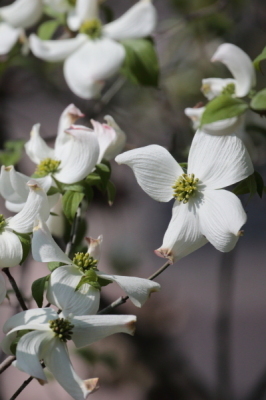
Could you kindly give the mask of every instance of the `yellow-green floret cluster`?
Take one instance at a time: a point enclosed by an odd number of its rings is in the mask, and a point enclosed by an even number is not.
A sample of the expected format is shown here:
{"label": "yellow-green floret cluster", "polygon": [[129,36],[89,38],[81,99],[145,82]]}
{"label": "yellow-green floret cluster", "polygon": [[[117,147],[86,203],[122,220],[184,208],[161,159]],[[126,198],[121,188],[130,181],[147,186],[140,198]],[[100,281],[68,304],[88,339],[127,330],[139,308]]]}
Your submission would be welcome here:
{"label": "yellow-green floret cluster", "polygon": [[87,253],[86,253],[79,252],[74,255],[73,262],[76,265],[84,272],[92,268],[94,268],[94,270],[97,266],[97,260],[96,260]]}
{"label": "yellow-green floret cluster", "polygon": [[195,178],[195,174],[188,174],[190,175],[183,173],[178,179],[172,187],[174,190],[174,195],[173,193],[174,198],[185,204],[187,203],[192,196],[194,196],[197,190],[197,185],[199,181],[199,179]]}
{"label": "yellow-green floret cluster", "polygon": [[67,3],[71,6],[75,6],[77,1],[78,0],[67,0]]}
{"label": "yellow-green floret cluster", "polygon": [[233,95],[235,94],[235,84],[233,83],[231,83],[229,84],[223,88],[222,93],[222,94]]}
{"label": "yellow-green floret cluster", "polygon": [[35,170],[35,175],[36,173],[39,177],[43,177],[48,175],[49,174],[53,174],[57,172],[61,161],[50,159],[52,158],[47,158],[43,160],[42,160]]}
{"label": "yellow-green floret cluster", "polygon": [[80,28],[80,33],[86,34],[86,35],[90,37],[90,39],[96,39],[100,37],[101,37],[102,31],[102,26],[101,22],[97,19],[96,18],[94,19],[88,20],[83,23]]}
{"label": "yellow-green floret cluster", "polygon": [[72,329],[74,328],[74,325],[72,324],[67,320],[63,318],[57,318],[59,319],[51,320],[49,322],[50,329],[56,334],[54,335],[60,339],[60,341],[65,342],[68,340],[70,340],[73,333]]}

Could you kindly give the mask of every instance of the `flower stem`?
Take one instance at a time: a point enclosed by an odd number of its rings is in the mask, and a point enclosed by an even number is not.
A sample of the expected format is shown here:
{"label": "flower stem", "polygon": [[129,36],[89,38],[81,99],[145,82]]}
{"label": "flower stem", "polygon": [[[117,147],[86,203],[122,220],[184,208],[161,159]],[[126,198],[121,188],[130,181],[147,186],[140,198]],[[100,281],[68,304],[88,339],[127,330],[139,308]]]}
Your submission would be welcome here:
{"label": "flower stem", "polygon": [[81,215],[81,209],[82,203],[80,203],[77,210],[71,229],[70,238],[67,244],[65,252],[66,255],[69,256],[71,252],[73,246],[76,240],[78,226],[80,221]]}
{"label": "flower stem", "polygon": [[21,307],[24,311],[28,310],[28,308],[25,303],[22,295],[17,285],[15,280],[12,276],[9,270],[9,268],[3,268],[3,271],[7,276],[12,287],[14,291],[18,301]]}
{"label": "flower stem", "polygon": [[[130,298],[127,296],[123,297],[121,297],[116,300],[108,306],[97,313],[100,314],[105,314],[117,307],[125,303]],[[172,265],[168,260],[163,266],[159,268],[156,272],[146,279],[152,280],[156,278],[158,276],[171,265]]]}
{"label": "flower stem", "polygon": [[12,363],[16,358],[15,356],[10,356],[6,358],[0,365],[0,374],[6,370]]}
{"label": "flower stem", "polygon": [[21,386],[19,388],[13,395],[10,399],[11,400],[13,400],[17,398],[18,396],[27,386],[34,378],[31,376],[26,380],[25,380]]}

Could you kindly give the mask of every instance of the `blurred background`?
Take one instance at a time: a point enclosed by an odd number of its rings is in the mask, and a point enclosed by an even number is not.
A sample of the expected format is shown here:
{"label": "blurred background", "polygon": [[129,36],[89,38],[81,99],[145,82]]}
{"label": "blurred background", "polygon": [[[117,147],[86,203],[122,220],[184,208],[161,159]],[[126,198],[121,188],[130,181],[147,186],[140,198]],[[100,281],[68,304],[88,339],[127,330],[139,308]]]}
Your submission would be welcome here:
{"label": "blurred background", "polygon": [[[96,400],[241,400],[266,400],[266,269],[265,260],[266,238],[266,202],[257,195],[250,200],[244,195],[242,199],[249,218],[243,235],[233,252],[226,254],[219,253],[209,244],[170,267],[157,280],[161,285],[161,291],[153,295],[141,310],[128,302],[114,311],[118,313],[130,313],[138,316],[136,336],[115,335],[79,352],[70,348],[76,370],[84,379],[99,376],[101,388],[90,397]],[[101,99],[83,100],[75,96],[67,87],[62,72],[62,63],[45,63],[32,57],[2,58],[0,85],[0,125],[1,149],[7,140],[19,139],[28,140],[33,123],[41,122],[41,133],[52,147],[56,135],[59,116],[68,104],[73,103],[87,116],[80,123],[89,126],[91,117],[101,122],[106,114],[112,115],[127,136],[127,149],[153,144],[159,144],[168,148],[178,161],[185,162],[194,132],[190,122],[184,113],[184,108],[206,100],[200,91],[202,79],[208,77],[230,77],[230,73],[220,64],[212,64],[209,60],[220,43],[229,42],[238,45],[253,59],[260,53],[266,44],[266,3],[262,0],[153,0],[159,16],[157,30],[153,35],[160,63],[160,82],[158,88],[141,87],[117,77],[107,83]],[[160,246],[171,215],[172,203],[157,203],[140,189],[130,168],[112,163],[112,179],[117,189],[117,195],[112,208],[101,194],[96,195],[86,214],[87,220],[86,235],[93,237],[103,234],[103,253],[99,267],[102,271],[142,277],[147,277],[165,263],[152,252]],[[257,171],[266,179],[266,120],[250,112],[247,116],[244,137]],[[21,267],[13,267],[12,272],[31,306],[37,306],[30,298],[30,287],[33,280],[47,274],[46,265],[30,260]],[[20,399],[58,400],[70,398],[56,382],[41,387],[35,379],[20,395]],[[11,367],[0,376],[0,400],[7,400],[28,376]],[[8,317],[19,311],[15,297],[11,292],[10,301],[5,300],[0,311],[0,328]],[[117,18],[136,2],[130,0],[106,0]],[[114,284],[102,289],[103,307],[123,294]],[[33,165],[24,155],[18,165],[19,171],[29,175],[35,170]],[[265,88],[266,76],[258,72],[258,89]],[[12,215],[6,211],[2,200],[0,213]],[[0,7],[11,2],[1,1]],[[266,74],[266,62],[261,67]],[[0,362],[6,356],[0,352]]]}

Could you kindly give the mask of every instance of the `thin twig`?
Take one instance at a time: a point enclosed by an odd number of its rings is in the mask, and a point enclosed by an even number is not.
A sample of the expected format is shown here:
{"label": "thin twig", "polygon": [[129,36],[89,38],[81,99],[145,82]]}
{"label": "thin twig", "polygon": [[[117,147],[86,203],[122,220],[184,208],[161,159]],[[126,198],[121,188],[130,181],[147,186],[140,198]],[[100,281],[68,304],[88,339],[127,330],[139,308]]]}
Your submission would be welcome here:
{"label": "thin twig", "polygon": [[25,303],[22,295],[17,285],[15,280],[12,276],[9,270],[9,268],[3,268],[3,272],[6,274],[13,289],[20,305],[21,307],[24,311],[28,310],[28,309]]}
{"label": "thin twig", "polygon": [[10,399],[11,400],[15,400],[18,396],[27,386],[34,378],[31,376],[26,380],[25,380],[21,386],[19,388],[13,395]]}
{"label": "thin twig", "polygon": [[[121,297],[116,300],[108,306],[97,313],[100,314],[105,314],[109,312],[115,308],[125,303],[129,298],[129,296],[124,296],[126,297]],[[172,264],[168,261],[153,274],[149,277],[146,279],[150,280],[153,280]]]}
{"label": "thin twig", "polygon": [[0,365],[0,374],[6,370],[12,363],[16,358],[15,356],[10,356],[6,358]]}

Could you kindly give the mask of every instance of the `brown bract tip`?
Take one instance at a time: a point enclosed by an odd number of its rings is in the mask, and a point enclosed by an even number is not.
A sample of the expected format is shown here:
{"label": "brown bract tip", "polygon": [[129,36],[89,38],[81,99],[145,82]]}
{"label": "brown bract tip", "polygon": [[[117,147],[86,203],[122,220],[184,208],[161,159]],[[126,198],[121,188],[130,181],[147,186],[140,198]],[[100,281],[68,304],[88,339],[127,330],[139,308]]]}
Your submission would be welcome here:
{"label": "brown bract tip", "polygon": [[93,378],[85,380],[84,379],[84,383],[87,389],[90,393],[92,393],[99,389],[99,378]]}
{"label": "brown bract tip", "polygon": [[36,379],[39,383],[42,387],[43,386],[48,383],[46,380],[36,378]]}
{"label": "brown bract tip", "polygon": [[135,319],[133,320],[132,320],[126,324],[126,326],[129,330],[129,332],[127,332],[131,335],[134,335],[136,330],[136,319]]}
{"label": "brown bract tip", "polygon": [[173,264],[174,260],[174,256],[172,252],[167,249],[160,248],[155,250],[154,249],[154,253],[158,256],[163,258],[167,258],[168,259],[170,264]]}
{"label": "brown bract tip", "polygon": [[244,230],[240,230],[237,234],[238,237],[244,236]]}

